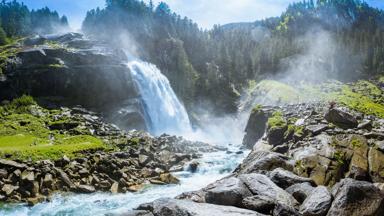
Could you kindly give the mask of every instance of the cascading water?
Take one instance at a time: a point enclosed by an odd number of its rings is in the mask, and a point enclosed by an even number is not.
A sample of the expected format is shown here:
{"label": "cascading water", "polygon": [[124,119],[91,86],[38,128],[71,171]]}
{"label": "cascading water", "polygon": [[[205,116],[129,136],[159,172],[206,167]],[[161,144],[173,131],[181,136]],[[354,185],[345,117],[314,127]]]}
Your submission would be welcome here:
{"label": "cascading water", "polygon": [[191,131],[191,126],[189,118],[185,108],[184,107],[177,97],[168,80],[155,65],[135,59],[127,64],[131,72],[132,77],[140,92],[142,101],[143,101],[147,126],[152,133],[156,135],[163,133],[177,134],[180,135],[188,133]]}

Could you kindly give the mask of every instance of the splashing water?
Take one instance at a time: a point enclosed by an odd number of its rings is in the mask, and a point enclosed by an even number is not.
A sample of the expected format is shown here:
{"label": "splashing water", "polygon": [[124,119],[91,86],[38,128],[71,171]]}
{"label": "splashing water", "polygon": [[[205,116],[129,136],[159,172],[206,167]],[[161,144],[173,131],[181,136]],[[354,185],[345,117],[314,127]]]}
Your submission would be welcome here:
{"label": "splashing water", "polygon": [[192,131],[190,121],[186,110],[175,94],[168,80],[155,65],[142,61],[136,60],[128,63],[128,66],[131,72],[132,77],[138,88],[141,94],[141,97],[143,101],[147,126],[152,133],[156,135],[163,133],[177,134],[181,135]]}
{"label": "splashing water", "polygon": [[[135,193],[115,194],[106,193],[84,194],[58,194],[53,197],[50,202],[42,203],[36,205],[32,207],[28,207],[24,205],[15,205],[7,204],[0,207],[0,216],[57,216],[61,215],[70,216],[74,215],[79,216],[89,216],[87,215],[99,216],[113,214],[123,214],[141,204],[153,201],[159,198],[167,197],[172,198],[184,192],[198,190],[213,182],[226,176],[234,170],[248,152],[243,152],[242,154],[232,153],[228,153],[224,151],[207,153],[199,161],[200,165],[198,169],[197,173],[191,173],[187,171],[182,171],[174,174],[182,181],[177,185],[152,186],[141,192]],[[228,146],[228,150],[235,152],[240,148],[235,146]]]}

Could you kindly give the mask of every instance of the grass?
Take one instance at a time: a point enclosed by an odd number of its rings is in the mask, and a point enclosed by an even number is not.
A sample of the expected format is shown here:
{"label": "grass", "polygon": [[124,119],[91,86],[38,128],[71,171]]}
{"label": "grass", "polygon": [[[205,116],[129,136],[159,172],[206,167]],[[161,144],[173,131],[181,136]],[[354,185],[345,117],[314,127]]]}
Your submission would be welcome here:
{"label": "grass", "polygon": [[[314,101],[325,102],[334,101],[338,104],[340,104],[349,108],[368,115],[373,115],[384,119],[384,92],[372,82],[364,80],[361,80],[354,83],[346,84],[336,81],[331,81],[318,84],[307,84],[303,83],[294,87],[281,82],[270,80],[263,80],[252,89],[253,92],[258,92],[262,97],[274,102],[281,103],[293,103]],[[378,79],[379,83],[384,81],[384,77]]]}
{"label": "grass", "polygon": [[14,57],[20,51],[20,47],[16,45],[21,39],[10,39],[8,44],[1,46],[0,47],[0,75],[3,74],[3,70],[7,63],[7,60],[10,58]]}
{"label": "grass", "polygon": [[11,155],[11,158],[15,159],[28,160],[28,159],[35,160],[49,159],[56,160],[60,158],[64,155],[71,157],[81,156],[81,151],[95,149],[104,149],[105,147],[102,141],[94,137],[85,135],[66,137],[62,137],[55,141],[51,143],[48,139],[43,139],[36,137],[32,135],[18,134],[19,135],[8,136],[4,136],[0,137],[0,154],[3,158],[7,155]]}
{"label": "grass", "polygon": [[335,101],[339,102],[348,107],[357,111],[370,115],[374,115],[381,118],[384,118],[384,104],[380,104],[375,102],[371,98],[360,93],[354,92],[350,86],[344,85],[341,90],[340,92],[336,92],[331,94],[331,97],[335,99]]}
{"label": "grass", "polygon": [[[106,147],[102,140],[96,137],[84,134],[78,135],[71,135],[68,131],[58,130],[50,130],[48,126],[54,123],[69,121],[72,119],[64,119],[54,120],[53,116],[57,116],[61,111],[57,110],[49,111],[38,106],[32,97],[25,95],[4,106],[0,106],[0,158],[9,155],[11,159],[32,160],[51,159],[53,160],[58,159],[65,155],[72,157],[80,156],[82,151],[86,150],[105,149]],[[44,115],[35,116],[30,113],[31,108],[39,110]]]}
{"label": "grass", "polygon": [[287,84],[280,82],[272,80],[263,80],[255,87],[255,91],[263,92],[266,98],[272,101],[286,103],[288,103],[300,100],[300,96],[301,96],[298,90]]}
{"label": "grass", "polygon": [[268,120],[268,128],[272,130],[275,129],[285,127],[287,125],[287,121],[284,118],[282,112],[278,111],[277,111],[272,114],[272,115]]}

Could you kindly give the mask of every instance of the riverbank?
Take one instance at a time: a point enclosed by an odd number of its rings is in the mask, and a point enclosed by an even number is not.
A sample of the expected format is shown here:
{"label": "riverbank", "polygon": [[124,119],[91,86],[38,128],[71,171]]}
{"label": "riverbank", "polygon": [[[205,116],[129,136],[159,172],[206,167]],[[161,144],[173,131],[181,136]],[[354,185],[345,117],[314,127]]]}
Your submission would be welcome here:
{"label": "riverbank", "polygon": [[[136,131],[126,132],[119,129],[115,126],[104,122],[101,116],[79,107],[71,109],[63,108],[56,110],[50,110],[42,108],[29,96],[25,96],[6,103],[1,107],[0,148],[0,201],[11,202],[23,202],[33,205],[48,200],[51,195],[58,192],[93,193],[100,191],[115,193],[136,192],[151,184],[161,185],[179,183],[179,179],[173,176],[171,172],[179,171],[190,162],[201,157],[203,153],[216,152],[223,149],[200,142],[187,141],[180,137],[165,135],[158,137],[153,137],[146,133]],[[191,169],[196,169],[199,164],[195,164]]]}

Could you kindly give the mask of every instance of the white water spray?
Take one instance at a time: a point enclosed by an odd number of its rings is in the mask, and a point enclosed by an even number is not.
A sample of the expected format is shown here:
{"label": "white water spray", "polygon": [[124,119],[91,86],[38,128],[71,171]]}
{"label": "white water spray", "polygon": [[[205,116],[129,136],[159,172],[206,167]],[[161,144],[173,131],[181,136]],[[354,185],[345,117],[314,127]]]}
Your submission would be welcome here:
{"label": "white water spray", "polygon": [[175,94],[168,80],[155,65],[146,62],[135,60],[127,64],[131,72],[132,77],[140,92],[143,101],[147,126],[154,135],[159,135],[162,133],[167,133],[180,135],[190,133],[192,130],[190,121],[186,110]]}

